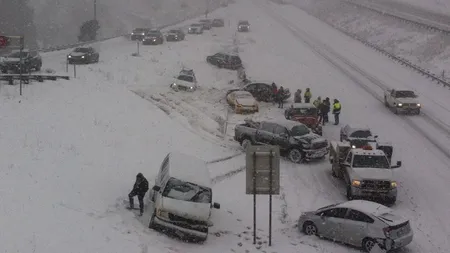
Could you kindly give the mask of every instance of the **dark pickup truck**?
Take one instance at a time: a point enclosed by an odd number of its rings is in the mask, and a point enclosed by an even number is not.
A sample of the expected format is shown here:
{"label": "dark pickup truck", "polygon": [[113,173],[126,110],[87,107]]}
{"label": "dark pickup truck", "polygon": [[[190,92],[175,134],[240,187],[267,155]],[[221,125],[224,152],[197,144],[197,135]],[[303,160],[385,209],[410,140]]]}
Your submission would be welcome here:
{"label": "dark pickup truck", "polygon": [[234,139],[239,142],[240,142],[244,149],[249,145],[278,145],[283,155],[287,156],[289,160],[295,163],[299,163],[305,160],[310,160],[324,158],[329,152],[329,148],[328,141],[324,138],[316,134],[312,133],[310,129],[305,125],[298,122],[286,120],[268,121],[257,122],[250,120],[246,120],[244,124],[240,124],[235,127],[235,134]]}

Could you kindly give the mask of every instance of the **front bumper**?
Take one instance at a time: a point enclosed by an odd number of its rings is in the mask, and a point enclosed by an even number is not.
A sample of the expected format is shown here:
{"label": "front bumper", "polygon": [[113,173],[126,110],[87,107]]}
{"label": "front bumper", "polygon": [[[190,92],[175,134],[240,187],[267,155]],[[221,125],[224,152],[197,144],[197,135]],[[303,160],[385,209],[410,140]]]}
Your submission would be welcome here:
{"label": "front bumper", "polygon": [[257,112],[259,111],[258,107],[246,107],[248,106],[242,107],[236,106],[235,109],[235,113],[241,114],[248,113],[252,113]]}
{"label": "front bumper", "polygon": [[201,30],[197,29],[189,29],[188,32],[190,34],[201,34],[202,33]]}
{"label": "front bumper", "polygon": [[179,41],[180,39],[180,37],[172,35],[171,36],[167,36],[166,39],[166,41]]}
{"label": "front bumper", "polygon": [[131,35],[131,40],[136,41],[137,40],[142,41],[144,39],[145,35]]}
{"label": "front bumper", "polygon": [[329,148],[327,147],[325,147],[320,149],[314,150],[305,150],[305,158],[308,159],[316,159],[325,157],[329,152]]}
{"label": "front bumper", "polygon": [[364,198],[373,198],[388,199],[392,199],[397,197],[397,188],[390,189],[384,190],[380,190],[364,189],[359,187],[351,186],[351,191],[353,196]]}
{"label": "front bumper", "polygon": [[69,64],[85,64],[89,62],[88,58],[87,57],[83,58],[79,57],[73,57],[71,58],[67,58]]}
{"label": "front bumper", "polygon": [[142,44],[145,45],[156,45],[160,43],[160,40],[158,39],[146,39],[148,40],[143,40]]}
{"label": "front bumper", "polygon": [[188,86],[190,87],[183,85],[178,84],[174,85],[176,84],[171,84],[170,87],[171,88],[176,91],[182,90],[190,92],[192,92],[196,90],[196,87],[194,86]]}
{"label": "front bumper", "polygon": [[[202,232],[188,227],[190,226],[185,223],[179,222],[174,222],[155,216],[155,217],[154,221],[156,225],[170,229],[175,231],[175,233],[179,235],[177,232],[181,233],[185,235],[199,237],[197,238],[205,239],[207,238],[208,232]],[[205,226],[199,230],[208,231],[208,228],[209,227]]]}
{"label": "front bumper", "polygon": [[242,27],[238,27],[238,31],[241,32],[248,32],[249,31],[249,27],[244,27],[246,26]]}

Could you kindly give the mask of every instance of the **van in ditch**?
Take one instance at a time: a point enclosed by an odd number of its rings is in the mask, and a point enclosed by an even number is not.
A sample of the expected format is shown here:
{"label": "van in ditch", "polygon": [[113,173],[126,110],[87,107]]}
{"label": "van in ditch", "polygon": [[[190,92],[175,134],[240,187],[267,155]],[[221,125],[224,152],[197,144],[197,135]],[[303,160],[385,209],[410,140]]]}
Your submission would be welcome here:
{"label": "van in ditch", "polygon": [[208,234],[208,228],[214,225],[210,219],[213,208],[219,209],[220,205],[212,201],[212,181],[206,163],[201,159],[185,154],[172,152],[165,157],[162,163],[153,187],[150,193],[150,199],[153,204],[154,210],[149,223],[149,227],[155,229],[160,229],[172,232],[183,238],[193,239],[197,241],[206,241]]}

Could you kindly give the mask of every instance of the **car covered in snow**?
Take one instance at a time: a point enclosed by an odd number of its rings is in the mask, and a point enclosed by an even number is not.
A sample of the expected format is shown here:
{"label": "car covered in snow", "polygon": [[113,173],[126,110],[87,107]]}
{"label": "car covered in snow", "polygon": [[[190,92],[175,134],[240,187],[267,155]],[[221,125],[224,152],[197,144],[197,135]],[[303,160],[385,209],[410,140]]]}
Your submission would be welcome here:
{"label": "car covered in snow", "polygon": [[75,49],[67,56],[67,60],[69,64],[84,64],[95,63],[99,62],[99,53],[92,47],[79,47]]}
{"label": "car covered in snow", "polygon": [[162,32],[160,30],[156,29],[152,29],[145,35],[143,41],[142,40],[143,45],[154,45],[163,44],[164,42],[164,36]]}
{"label": "car covered in snow", "polygon": [[197,88],[197,80],[194,71],[191,69],[182,69],[177,76],[174,77],[175,79],[170,86],[173,90],[178,91],[182,90],[185,91],[195,91]]}
{"label": "car covered in snow", "polygon": [[[14,50],[9,54],[5,56],[0,64],[0,69],[2,73],[12,72],[15,73],[19,73],[22,69],[22,73],[29,73],[31,70],[40,71],[42,66],[42,59],[38,51],[32,51],[27,49],[21,50],[23,51],[18,50]],[[20,63],[22,59],[22,64]]]}
{"label": "car covered in snow", "polygon": [[251,93],[250,93],[246,91],[236,90],[237,91],[232,91],[227,93],[226,98],[229,105],[233,108],[235,112],[239,114],[244,113],[252,113],[257,112],[259,111],[259,107],[258,103],[254,98]]}
{"label": "car covered in snow", "polygon": [[[274,101],[275,97],[272,89],[272,85],[267,82],[256,81],[252,81],[245,86],[241,89],[249,92],[254,96],[257,101],[261,101],[268,102]],[[283,101],[284,101],[288,100],[291,96],[290,90],[287,88],[283,91],[282,97]]]}
{"label": "car covered in snow", "polygon": [[209,227],[214,226],[211,220],[212,208],[220,209],[220,205],[212,201],[213,196],[212,189],[212,181],[206,163],[201,159],[182,153],[172,152],[167,155],[162,162],[157,175],[155,179],[155,183],[150,192],[150,201],[153,206],[153,211],[149,223],[149,228],[158,229],[170,232],[181,237],[200,241],[204,241],[208,238]]}
{"label": "car covered in snow", "polygon": [[203,25],[204,30],[210,30],[212,27],[212,20],[210,19],[201,19],[200,21],[199,19],[199,23]]}
{"label": "car covered in snow", "polygon": [[134,28],[131,34],[131,40],[136,41],[142,41],[147,33],[152,29],[149,28]]}
{"label": "car covered in snow", "polygon": [[195,24],[191,24],[188,28],[188,33],[191,34],[203,34],[204,28],[203,24],[197,23],[193,23]]}
{"label": "car covered in snow", "polygon": [[212,22],[212,27],[224,27],[225,23],[224,25],[224,19],[220,18],[215,18],[217,19],[213,19]]}
{"label": "car covered in snow", "polygon": [[385,106],[393,110],[395,114],[403,113],[407,113],[419,115],[422,106],[418,99],[418,97],[414,91],[408,90],[397,90],[394,89],[390,90],[386,90],[384,94],[384,102]]}
{"label": "car covered in snow", "polygon": [[411,243],[413,239],[413,231],[408,219],[400,215],[390,208],[374,202],[362,200],[353,200],[346,202],[326,206],[314,211],[303,212],[298,221],[298,228],[304,233],[308,235],[315,235],[361,248],[366,252],[371,252],[375,246],[388,251],[404,247]]}
{"label": "car covered in snow", "polygon": [[373,134],[370,128],[366,127],[352,127],[348,124],[341,128],[340,133],[340,140],[341,142],[346,141],[351,143],[353,149],[354,148],[360,148],[368,144],[376,143],[377,141],[378,135],[373,135]]}
{"label": "car covered in snow", "polygon": [[238,23],[238,32],[249,32],[250,28],[250,25],[248,21],[246,20],[240,20]]}
{"label": "car covered in snow", "polygon": [[207,56],[206,60],[209,64],[222,68],[233,70],[237,70],[242,67],[242,63],[241,59],[237,53],[231,52],[219,52],[213,55]]}
{"label": "car covered in snow", "polygon": [[182,29],[170,29],[166,35],[166,41],[180,41],[185,39],[185,34]]}
{"label": "car covered in snow", "polygon": [[235,129],[234,140],[239,142],[245,150],[248,145],[276,145],[280,147],[281,154],[287,156],[289,160],[295,163],[299,163],[304,161],[324,158],[329,152],[328,141],[319,135],[312,133],[310,129],[305,125],[298,122],[282,119],[275,121],[264,121],[258,122],[251,120],[245,120],[245,123],[236,125]]}

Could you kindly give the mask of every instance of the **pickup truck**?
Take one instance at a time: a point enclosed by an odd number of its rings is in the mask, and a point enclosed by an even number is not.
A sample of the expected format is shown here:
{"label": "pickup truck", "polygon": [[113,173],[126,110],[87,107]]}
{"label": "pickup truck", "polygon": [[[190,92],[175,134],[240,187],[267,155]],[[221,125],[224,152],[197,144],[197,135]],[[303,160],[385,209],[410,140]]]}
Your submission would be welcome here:
{"label": "pickup truck", "polygon": [[397,165],[391,165],[390,161],[382,149],[374,149],[369,145],[362,148],[352,148],[349,143],[337,142],[331,142],[330,155],[330,162],[332,165],[332,175],[343,180],[346,185],[346,195],[349,200],[356,198],[376,198],[384,200],[387,204],[395,204],[397,197],[397,182],[394,177],[394,173],[393,169],[401,167],[401,161],[397,161]]}
{"label": "pickup truck", "polygon": [[319,135],[312,133],[310,129],[305,125],[298,122],[286,120],[256,122],[251,120],[245,120],[245,124],[240,124],[235,127],[235,134],[234,139],[239,142],[240,142],[244,149],[250,145],[275,145],[280,147],[281,154],[287,156],[289,160],[295,163],[299,163],[303,161],[324,158],[329,152],[328,141]]}
{"label": "pickup truck", "polygon": [[417,98],[418,97],[413,91],[407,90],[397,90],[393,89],[391,90],[386,90],[384,94],[384,100],[385,106],[393,110],[395,114],[404,113],[409,113],[418,115],[420,114],[421,106]]}

